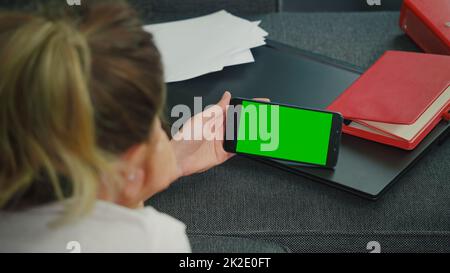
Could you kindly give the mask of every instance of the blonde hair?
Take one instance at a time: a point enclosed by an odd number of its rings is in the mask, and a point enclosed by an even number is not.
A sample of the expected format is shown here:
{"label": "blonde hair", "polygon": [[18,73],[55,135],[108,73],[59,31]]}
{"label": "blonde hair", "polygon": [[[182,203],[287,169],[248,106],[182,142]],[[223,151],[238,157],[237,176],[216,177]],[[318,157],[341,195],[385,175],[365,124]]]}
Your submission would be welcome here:
{"label": "blonde hair", "polygon": [[[108,188],[119,186],[118,176],[110,166],[111,160],[135,144],[148,140],[155,118],[161,115],[165,98],[165,88],[160,55],[153,42],[152,36],[144,31],[135,11],[121,1],[100,4],[84,5],[77,16],[64,15],[56,17],[18,13],[0,13],[0,137],[0,208],[27,208],[51,201],[61,201],[70,197],[73,202],[68,203],[67,212],[62,222],[90,211],[95,202],[103,174],[108,175]],[[30,200],[30,191],[44,192],[44,198],[38,194],[37,200]]]}
{"label": "blonde hair", "polygon": [[35,179],[44,173],[51,183],[56,199],[61,200],[65,199],[59,176],[60,172],[71,181],[71,197],[78,201],[69,210],[71,216],[81,214],[91,208],[96,198],[100,179],[99,173],[106,168],[106,164],[95,144],[95,129],[93,121],[93,108],[87,86],[89,74],[90,52],[86,39],[66,21],[52,21],[32,16],[15,24],[16,19],[23,19],[23,16],[2,15],[0,25],[5,21],[14,22],[8,27],[1,29],[0,74],[0,206],[4,206],[16,193],[26,190]]}

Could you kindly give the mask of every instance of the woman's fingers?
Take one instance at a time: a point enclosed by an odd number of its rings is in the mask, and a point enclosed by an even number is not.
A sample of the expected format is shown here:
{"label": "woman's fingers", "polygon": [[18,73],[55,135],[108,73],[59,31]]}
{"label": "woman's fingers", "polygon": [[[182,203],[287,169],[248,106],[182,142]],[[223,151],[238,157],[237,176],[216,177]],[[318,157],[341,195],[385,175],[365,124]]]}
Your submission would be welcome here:
{"label": "woman's fingers", "polygon": [[225,111],[227,106],[229,105],[231,98],[231,93],[229,91],[225,91],[221,99],[217,104],[218,105]]}
{"label": "woman's fingers", "polygon": [[[231,98],[231,94],[229,91],[225,91],[220,100],[217,104],[219,106],[225,111],[226,111],[226,107],[229,105]],[[253,98],[253,100],[255,100],[264,102],[268,102],[272,101],[268,98]]]}

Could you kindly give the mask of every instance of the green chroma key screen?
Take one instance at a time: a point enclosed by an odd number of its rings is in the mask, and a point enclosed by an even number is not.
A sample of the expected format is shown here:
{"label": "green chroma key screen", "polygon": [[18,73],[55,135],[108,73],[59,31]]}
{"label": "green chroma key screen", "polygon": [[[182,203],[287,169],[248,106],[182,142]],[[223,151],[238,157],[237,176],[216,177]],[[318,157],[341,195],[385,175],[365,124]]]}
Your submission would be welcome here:
{"label": "green chroma key screen", "polygon": [[[252,101],[247,101],[243,100],[238,128],[236,148],[237,152],[255,155],[266,156],[281,159],[308,163],[322,165],[326,165],[329,142],[333,114],[328,113],[294,108],[260,103]],[[250,130],[255,130],[250,123],[250,118],[255,111],[257,115],[253,114],[252,122],[257,125],[257,133],[251,137]],[[278,119],[276,113],[272,107],[278,108]],[[277,123],[278,121],[278,134],[276,134]],[[266,118],[261,118],[264,114]],[[257,117],[257,122],[253,119]],[[251,106],[253,113],[249,108]],[[265,124],[261,124],[266,120]]]}

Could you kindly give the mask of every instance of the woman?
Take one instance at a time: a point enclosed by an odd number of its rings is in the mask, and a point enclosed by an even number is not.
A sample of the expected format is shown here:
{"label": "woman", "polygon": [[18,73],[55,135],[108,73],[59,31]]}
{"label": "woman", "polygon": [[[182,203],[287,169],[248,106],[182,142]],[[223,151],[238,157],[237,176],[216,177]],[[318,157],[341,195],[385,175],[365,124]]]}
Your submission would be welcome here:
{"label": "woman", "polygon": [[[144,31],[136,13],[124,3],[88,5],[77,15],[35,15],[20,13],[0,14],[0,154],[0,251],[38,252],[45,251],[65,251],[75,245],[78,251],[125,251],[190,252],[184,224],[149,207],[143,207],[143,201],[166,188],[179,177],[206,170],[223,162],[232,156],[223,150],[221,139],[190,141],[169,139],[161,127],[160,117],[164,105],[165,87],[160,56],[149,34]],[[212,117],[214,124],[222,124],[212,132],[223,136],[224,112],[231,96],[227,91],[218,104],[223,113]]]}

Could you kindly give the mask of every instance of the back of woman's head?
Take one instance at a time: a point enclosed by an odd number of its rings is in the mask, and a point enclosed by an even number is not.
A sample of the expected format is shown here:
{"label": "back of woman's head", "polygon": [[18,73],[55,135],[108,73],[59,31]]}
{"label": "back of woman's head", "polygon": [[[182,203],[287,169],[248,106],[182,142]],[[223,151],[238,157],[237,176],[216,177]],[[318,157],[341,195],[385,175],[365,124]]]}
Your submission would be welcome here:
{"label": "back of woman's head", "polygon": [[73,215],[88,211],[95,201],[102,175],[108,173],[110,160],[136,144],[147,140],[154,121],[160,114],[164,100],[164,85],[160,57],[152,41],[151,35],[144,32],[135,12],[122,2],[110,2],[102,4],[85,5],[74,15],[33,15],[18,13],[0,13],[0,138],[0,207],[15,209],[28,207],[71,197],[77,201],[69,210]]}

